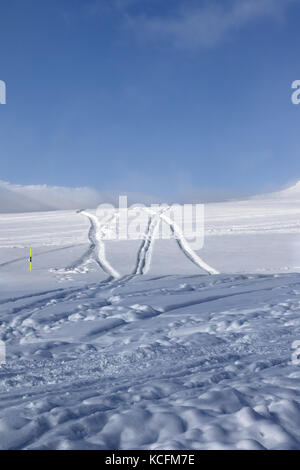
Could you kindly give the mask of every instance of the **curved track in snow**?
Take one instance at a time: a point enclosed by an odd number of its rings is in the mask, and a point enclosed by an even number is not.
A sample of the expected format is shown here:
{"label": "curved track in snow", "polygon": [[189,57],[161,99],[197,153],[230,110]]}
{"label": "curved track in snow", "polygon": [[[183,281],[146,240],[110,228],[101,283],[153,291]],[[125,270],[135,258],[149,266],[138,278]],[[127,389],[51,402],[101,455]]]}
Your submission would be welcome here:
{"label": "curved track in snow", "polygon": [[95,254],[94,258],[97,263],[102,269],[105,272],[112,278],[117,279],[121,277],[119,273],[113,268],[107,260],[105,254],[105,247],[102,238],[102,232],[103,228],[98,220],[97,216],[85,211],[79,212],[84,215],[89,219],[90,223],[90,228],[88,236],[91,244],[89,251],[89,257],[93,251]]}
{"label": "curved track in snow", "polygon": [[[159,214],[159,217],[168,224],[171,230],[174,235],[179,247],[184,254],[190,261],[203,270],[211,275],[221,274],[216,270],[210,266],[201,259],[194,251],[190,246],[183,234],[180,228],[172,219],[168,217],[165,213],[167,209]],[[148,212],[152,213],[153,212],[148,209]]]}
{"label": "curved track in snow", "polygon": [[136,265],[134,272],[135,275],[141,275],[146,274],[149,270],[151,263],[152,253],[153,247],[155,240],[155,236],[159,227],[160,217],[160,213],[156,214],[150,214],[149,219],[147,230],[144,236],[144,239],[142,243],[138,252],[137,258]]}
{"label": "curved track in snow", "polygon": [[[145,210],[149,215],[149,219],[147,229],[142,242],[137,254],[136,263],[135,267],[131,275],[124,276],[122,279],[127,280],[136,275],[144,275],[149,271],[151,263],[153,248],[158,228],[161,220],[167,224],[173,234],[180,249],[187,258],[194,264],[207,273],[211,275],[219,274],[219,272],[201,259],[190,246],[183,234],[182,230],[171,218],[166,215],[169,207],[165,207],[157,212],[147,208]],[[86,264],[92,259],[99,265],[104,272],[108,274],[109,279],[120,279],[121,277],[118,271],[112,267],[106,258],[105,253],[105,246],[103,241],[103,237],[110,226],[117,216],[116,212],[103,226],[97,217],[89,212],[84,210],[77,212],[89,218],[90,226],[88,236],[90,243],[90,247],[78,261],[66,269],[66,271],[77,270],[82,266]]]}

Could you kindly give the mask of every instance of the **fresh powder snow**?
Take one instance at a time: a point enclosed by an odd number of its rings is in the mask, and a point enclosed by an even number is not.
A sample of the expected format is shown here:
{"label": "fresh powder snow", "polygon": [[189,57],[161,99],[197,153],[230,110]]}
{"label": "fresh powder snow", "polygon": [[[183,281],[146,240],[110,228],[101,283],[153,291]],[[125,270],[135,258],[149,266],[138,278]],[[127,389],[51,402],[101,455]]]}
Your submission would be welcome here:
{"label": "fresh powder snow", "polygon": [[[94,209],[7,213],[0,214],[0,338],[6,349],[6,362],[0,365],[0,449],[300,449],[300,367],[295,346],[300,337],[300,182],[290,189],[245,200],[206,204],[205,209],[205,240],[202,250],[194,250],[176,226],[172,226],[167,210],[154,213],[149,209],[143,210],[147,222],[143,240],[113,240],[109,235],[116,213],[103,225]],[[155,238],[158,219],[169,226],[175,237],[168,239]],[[28,260],[30,247],[33,252],[33,268],[30,273]]]}

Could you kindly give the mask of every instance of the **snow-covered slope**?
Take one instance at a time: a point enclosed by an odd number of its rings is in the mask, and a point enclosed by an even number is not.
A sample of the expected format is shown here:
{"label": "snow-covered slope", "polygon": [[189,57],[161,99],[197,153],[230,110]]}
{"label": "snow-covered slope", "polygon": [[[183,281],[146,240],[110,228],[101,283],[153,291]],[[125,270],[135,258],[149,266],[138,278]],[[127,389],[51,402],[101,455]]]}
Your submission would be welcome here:
{"label": "snow-covered slope", "polygon": [[276,192],[260,196],[261,199],[273,199],[282,200],[289,199],[292,201],[299,201],[300,199],[300,180],[296,182],[296,183],[289,187],[283,190]]}
{"label": "snow-covered slope", "polygon": [[[7,360],[0,368],[0,449],[86,449],[177,448],[300,449],[300,371],[292,347],[300,337],[300,190],[294,189],[241,201],[207,204],[205,210],[205,243],[203,249],[195,251],[182,239],[154,240],[155,219],[145,210],[146,228],[144,240],[108,240],[110,224],[102,225],[93,210],[13,214],[0,214],[0,339],[6,344]],[[28,258],[30,246],[33,250],[33,270],[29,273]]]}
{"label": "snow-covered slope", "polygon": [[[116,205],[118,201],[118,191],[100,191],[86,187],[75,188],[43,185],[19,185],[13,184],[0,180],[0,213],[18,213],[29,212],[74,209],[79,209],[83,207],[96,207],[101,203],[108,203]],[[131,192],[128,195],[128,200],[130,204],[138,202],[143,202],[147,204],[157,202],[155,197],[148,195]]]}

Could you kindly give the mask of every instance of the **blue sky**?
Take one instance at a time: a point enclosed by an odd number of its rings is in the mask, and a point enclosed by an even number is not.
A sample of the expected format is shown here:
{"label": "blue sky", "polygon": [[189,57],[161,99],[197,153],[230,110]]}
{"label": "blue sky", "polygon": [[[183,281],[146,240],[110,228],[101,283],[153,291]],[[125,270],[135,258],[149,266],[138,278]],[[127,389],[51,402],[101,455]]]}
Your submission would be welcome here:
{"label": "blue sky", "polygon": [[143,192],[164,198],[253,193],[279,188],[300,179],[300,107],[291,103],[291,83],[300,77],[299,41],[300,1],[296,0],[162,0],[15,0],[1,1],[0,38],[1,49],[0,78],[7,83],[7,105],[0,105],[0,179],[20,184],[40,184],[94,187],[98,189]]}

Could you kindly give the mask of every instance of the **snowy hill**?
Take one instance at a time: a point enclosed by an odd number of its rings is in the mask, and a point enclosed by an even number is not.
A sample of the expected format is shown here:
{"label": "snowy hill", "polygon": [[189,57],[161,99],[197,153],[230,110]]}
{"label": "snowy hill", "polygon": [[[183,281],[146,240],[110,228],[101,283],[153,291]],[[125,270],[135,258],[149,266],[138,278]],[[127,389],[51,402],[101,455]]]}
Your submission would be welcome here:
{"label": "snowy hill", "polygon": [[[203,249],[194,249],[178,230],[174,239],[155,239],[156,220],[168,221],[168,210],[158,214],[144,210],[145,232],[142,240],[118,240],[109,238],[117,215],[113,212],[103,224],[94,210],[66,210],[32,213],[0,214],[0,338],[6,346],[6,364],[0,365],[0,449],[300,449],[300,397],[300,370],[293,354],[300,336],[300,213],[299,182],[294,187],[280,192],[239,201],[206,204],[205,209],[205,240]],[[2,195],[14,203],[8,187],[1,185]],[[33,271],[29,271],[28,255],[30,246],[33,250]],[[24,196],[23,205],[31,204]]]}
{"label": "snowy hill", "polygon": [[284,189],[278,191],[256,195],[250,198],[249,199],[249,200],[253,200],[270,201],[272,200],[280,203],[281,200],[284,204],[287,200],[291,203],[298,203],[300,200],[300,180],[294,184]]}
{"label": "snowy hill", "polygon": [[276,193],[274,193],[274,196],[276,196],[280,198],[286,198],[300,200],[300,179],[297,183],[286,189]]}
{"label": "snowy hill", "polygon": [[[118,200],[119,192],[115,191],[100,191],[89,188],[75,188],[61,187],[42,185],[32,185],[26,186],[13,184],[0,180],[0,213],[16,213],[42,211],[75,209],[86,208],[96,208],[98,204],[105,202],[118,206]],[[300,200],[300,180],[294,185],[287,189],[273,193],[256,196],[249,199],[265,199]],[[128,204],[139,203],[143,203],[148,204],[161,202],[158,199],[150,195],[128,192]]]}
{"label": "snowy hill", "polygon": [[[95,208],[101,203],[108,203],[116,206],[118,203],[119,192],[115,191],[100,191],[86,187],[73,188],[65,187],[41,185],[16,185],[0,180],[0,213],[15,213],[57,210],[79,209],[83,207]],[[147,204],[158,202],[156,198],[150,195],[131,192],[128,193],[128,204],[140,202]]]}
{"label": "snowy hill", "polygon": [[101,200],[101,195],[97,191],[86,188],[75,188],[51,187],[44,185],[29,186],[15,185],[6,182],[0,181],[0,213],[14,213],[68,209],[79,209],[81,205],[91,207],[96,207]]}

